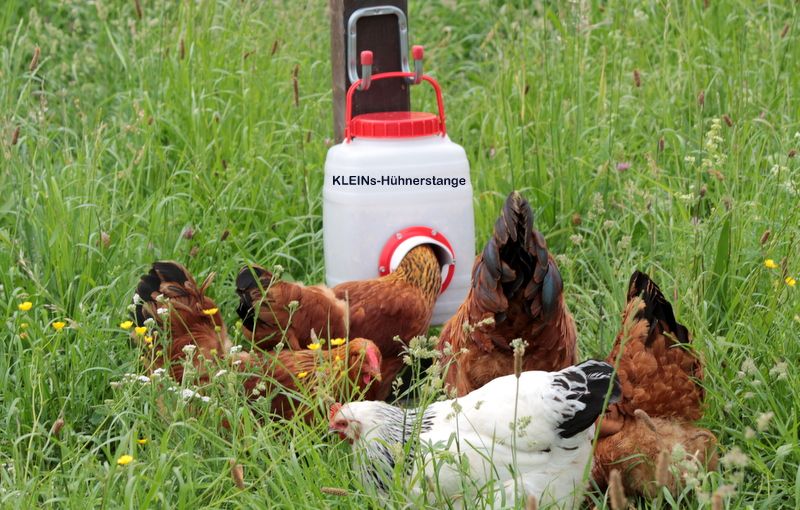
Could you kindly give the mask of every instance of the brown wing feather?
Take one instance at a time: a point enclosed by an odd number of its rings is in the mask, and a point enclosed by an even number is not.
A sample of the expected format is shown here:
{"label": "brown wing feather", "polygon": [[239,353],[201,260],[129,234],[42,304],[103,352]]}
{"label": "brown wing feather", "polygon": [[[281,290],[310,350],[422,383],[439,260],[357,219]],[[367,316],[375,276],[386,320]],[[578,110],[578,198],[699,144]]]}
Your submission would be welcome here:
{"label": "brown wing feather", "polygon": [[403,349],[413,337],[426,334],[432,316],[434,300],[419,288],[400,279],[387,277],[381,279],[340,284],[334,288],[337,296],[349,303],[350,336],[369,336],[379,348],[383,356],[382,368],[383,380],[371,389],[368,398],[376,400],[384,400],[390,395],[393,380],[403,368],[401,356]]}
{"label": "brown wing feather", "polygon": [[[331,338],[344,337],[346,333],[346,310],[345,303],[338,299],[328,288],[321,286],[308,287],[301,284],[274,280],[270,272],[257,266],[242,268],[237,278],[237,292],[240,297],[240,305],[237,311],[242,319],[242,327],[246,337],[251,339],[262,350],[272,349],[285,337],[289,349],[304,349],[311,341],[311,330],[320,338]],[[291,310],[289,305],[293,302],[297,303],[296,309]]]}
{"label": "brown wing feather", "polygon": [[313,418],[311,410],[324,396],[334,401],[347,401],[359,397],[369,388],[379,382],[381,355],[376,345],[368,339],[354,338],[344,345],[321,351],[300,350],[296,351],[285,349],[277,353],[242,353],[237,356],[243,363],[239,364],[239,370],[253,375],[244,381],[244,388],[249,398],[269,397],[272,413],[287,420],[300,413],[307,422]]}

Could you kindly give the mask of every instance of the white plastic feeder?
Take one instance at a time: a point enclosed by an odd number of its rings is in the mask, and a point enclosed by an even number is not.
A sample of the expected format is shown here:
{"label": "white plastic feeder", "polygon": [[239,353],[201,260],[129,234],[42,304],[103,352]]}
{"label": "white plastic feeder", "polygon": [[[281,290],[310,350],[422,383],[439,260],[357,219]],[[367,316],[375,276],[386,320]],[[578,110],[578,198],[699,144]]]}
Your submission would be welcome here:
{"label": "white plastic feeder", "polygon": [[[331,286],[347,281],[386,275],[395,270],[404,256],[415,246],[426,244],[433,246],[442,265],[442,290],[435,307],[432,324],[441,324],[451,317],[466,296],[470,282],[470,273],[475,254],[473,196],[468,163],[464,149],[447,137],[441,88],[433,78],[411,72],[390,72],[365,77],[364,81],[393,78],[416,78],[431,83],[437,95],[438,114],[419,112],[387,112],[364,114],[352,118],[352,97],[363,81],[353,82],[347,94],[345,140],[328,151],[325,167],[325,181],[323,191],[323,232],[327,283]],[[371,55],[362,55],[362,64],[371,64]]]}

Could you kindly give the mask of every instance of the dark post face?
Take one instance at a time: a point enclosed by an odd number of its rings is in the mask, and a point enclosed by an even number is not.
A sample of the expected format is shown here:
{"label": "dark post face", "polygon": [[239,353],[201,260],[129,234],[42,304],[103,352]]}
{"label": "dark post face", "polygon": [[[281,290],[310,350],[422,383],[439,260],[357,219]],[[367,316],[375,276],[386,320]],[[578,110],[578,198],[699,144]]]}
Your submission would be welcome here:
{"label": "dark post face", "polygon": [[[346,92],[351,83],[348,78],[347,63],[348,23],[351,15],[359,9],[380,6],[391,6],[399,8],[407,16],[407,0],[330,0],[331,22],[331,53],[333,84],[334,126],[335,139],[337,143],[341,141],[344,133],[345,101]],[[356,23],[357,36],[356,55],[360,55],[361,51],[368,50],[374,53],[373,74],[401,70],[400,34],[396,15],[362,16]],[[408,111],[410,107],[409,84],[403,79],[388,79],[373,82],[368,91],[358,91],[353,98],[353,115],[375,112],[390,111]],[[359,63],[358,68],[359,77],[361,72]]]}

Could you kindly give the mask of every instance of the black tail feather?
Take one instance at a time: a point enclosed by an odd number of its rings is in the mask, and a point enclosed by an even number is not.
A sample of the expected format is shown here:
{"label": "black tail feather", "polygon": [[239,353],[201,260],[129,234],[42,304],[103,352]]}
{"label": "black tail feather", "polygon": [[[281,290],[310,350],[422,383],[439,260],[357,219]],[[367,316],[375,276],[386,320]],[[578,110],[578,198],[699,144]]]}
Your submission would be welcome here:
{"label": "black tail feather", "polygon": [[587,429],[593,424],[603,411],[603,407],[610,385],[611,391],[608,405],[619,401],[622,395],[622,390],[619,380],[613,373],[613,367],[604,361],[589,360],[579,365],[563,370],[556,379],[555,383],[565,387],[575,387],[576,391],[569,398],[575,398],[584,404],[584,408],[561,423],[560,428],[560,437],[569,438]]}
{"label": "black tail feather", "polygon": [[[548,320],[557,309],[563,286],[561,276],[555,264],[550,261],[546,243],[543,235],[533,227],[534,214],[529,203],[519,192],[514,191],[507,197],[500,216],[495,223],[493,235],[483,250],[482,261],[473,274],[473,285],[480,283],[480,288],[493,289],[499,284],[507,300],[512,300],[522,291],[523,297],[528,302],[531,315],[536,316],[542,315],[542,319]],[[501,313],[505,311],[497,309],[496,292],[490,291],[479,297],[485,299],[484,307]]]}
{"label": "black tail feather", "polygon": [[671,303],[667,300],[656,283],[645,273],[636,270],[631,276],[628,293],[628,301],[637,297],[642,298],[645,307],[637,312],[637,317],[646,319],[650,324],[650,333],[645,345],[650,344],[659,324],[668,332],[674,335],[679,343],[688,343],[690,339],[688,329],[676,320]]}
{"label": "black tail feather", "polygon": [[142,275],[136,289],[139,299],[134,298],[134,315],[137,325],[142,325],[148,317],[145,308],[145,304],[155,304],[157,296],[163,292],[171,297],[183,295],[187,295],[187,282],[193,283],[192,277],[181,264],[171,261],[157,261],[152,264],[150,271],[146,274]]}
{"label": "black tail feather", "polygon": [[250,291],[255,288],[267,289],[272,277],[271,273],[265,269],[258,266],[245,266],[239,272],[236,279],[236,291],[240,299],[237,309],[237,314],[240,318],[245,326],[252,327],[256,319],[255,312],[255,307],[252,301]]}

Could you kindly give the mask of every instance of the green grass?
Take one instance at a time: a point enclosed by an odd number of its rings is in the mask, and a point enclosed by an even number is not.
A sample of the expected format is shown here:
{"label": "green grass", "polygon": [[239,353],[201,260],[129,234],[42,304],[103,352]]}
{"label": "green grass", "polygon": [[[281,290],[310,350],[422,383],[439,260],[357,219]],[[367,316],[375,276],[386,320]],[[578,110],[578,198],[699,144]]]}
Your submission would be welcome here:
{"label": "green grass", "polygon": [[[258,422],[259,406],[252,413],[231,383],[214,394],[236,418],[233,430],[220,432],[219,413],[168,405],[164,415],[156,407],[157,387],[130,384],[114,390],[109,383],[139,369],[138,356],[119,327],[138,277],[155,258],[183,260],[200,277],[213,270],[221,274],[211,292],[232,327],[234,319],[233,275],[244,261],[283,265],[291,277],[316,282],[323,278],[321,223],[322,166],[332,132],[327,2],[270,2],[141,0],[141,20],[132,1],[4,1],[0,7],[0,315],[4,323],[0,343],[0,503],[3,508],[227,507],[362,508],[374,501],[363,495],[338,497],[321,494],[320,486],[346,487],[358,493],[347,447],[324,435],[325,426]],[[703,423],[718,434],[723,455],[737,447],[749,458],[746,468],[727,465],[675,502],[639,503],[640,508],[708,506],[702,495],[735,483],[735,494],[725,498],[731,508],[800,508],[800,454],[797,404],[800,400],[800,288],[783,283],[788,275],[799,279],[800,158],[789,155],[800,148],[800,5],[787,1],[684,2],[679,0],[601,2],[416,1],[410,5],[412,40],[427,45],[425,66],[444,86],[450,136],[465,147],[472,165],[478,244],[485,242],[505,194],[520,188],[536,207],[537,223],[560,262],[567,301],[577,321],[582,356],[606,356],[617,330],[628,276],[636,267],[648,271],[675,300],[677,317],[689,327],[706,362],[707,410]],[[229,474],[230,457],[243,464],[247,490],[236,489]],[[433,108],[430,96],[414,90],[420,108]],[[60,415],[67,423],[56,438],[49,429]],[[291,76],[298,69],[299,104],[295,105]],[[758,418],[769,411],[775,416],[759,431]],[[123,468],[115,463],[125,453],[136,460]],[[59,334],[50,325],[57,319],[69,323]],[[16,309],[26,299],[35,305],[26,313]],[[38,65],[30,68],[35,47],[41,48]],[[766,269],[767,257],[781,267]]]}

